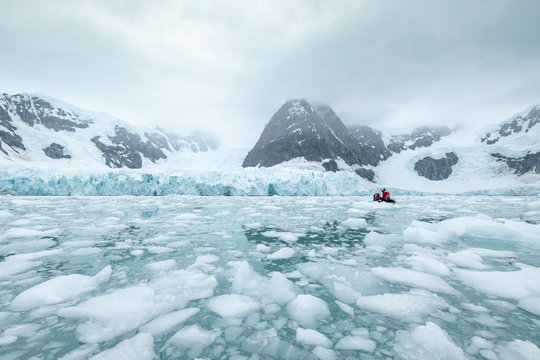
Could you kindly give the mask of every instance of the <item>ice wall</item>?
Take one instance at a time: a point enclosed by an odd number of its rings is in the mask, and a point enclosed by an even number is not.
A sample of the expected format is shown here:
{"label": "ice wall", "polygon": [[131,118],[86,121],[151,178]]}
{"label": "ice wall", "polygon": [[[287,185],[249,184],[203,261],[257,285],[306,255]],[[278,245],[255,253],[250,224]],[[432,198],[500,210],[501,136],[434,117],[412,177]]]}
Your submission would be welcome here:
{"label": "ice wall", "polygon": [[301,196],[369,195],[368,185],[359,177],[351,173],[283,172],[267,171],[267,169],[253,169],[256,171],[223,172],[215,171],[202,171],[181,173],[172,175],[160,175],[125,171],[90,174],[48,174],[41,171],[27,172],[19,174],[0,173],[0,194],[11,195],[29,195],[33,196],[50,195],[70,196],[87,195],[94,196],[127,195],[155,196],[175,194],[184,195],[223,196],[266,196],[270,195]]}

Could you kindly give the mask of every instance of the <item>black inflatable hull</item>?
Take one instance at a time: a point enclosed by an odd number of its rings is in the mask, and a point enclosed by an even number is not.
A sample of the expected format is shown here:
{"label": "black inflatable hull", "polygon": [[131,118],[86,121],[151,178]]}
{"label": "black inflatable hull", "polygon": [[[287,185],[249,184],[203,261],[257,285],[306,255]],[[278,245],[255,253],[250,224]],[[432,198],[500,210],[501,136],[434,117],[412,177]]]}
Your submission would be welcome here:
{"label": "black inflatable hull", "polygon": [[395,203],[395,200],[391,199],[385,200],[382,199],[378,200],[373,200],[379,202]]}

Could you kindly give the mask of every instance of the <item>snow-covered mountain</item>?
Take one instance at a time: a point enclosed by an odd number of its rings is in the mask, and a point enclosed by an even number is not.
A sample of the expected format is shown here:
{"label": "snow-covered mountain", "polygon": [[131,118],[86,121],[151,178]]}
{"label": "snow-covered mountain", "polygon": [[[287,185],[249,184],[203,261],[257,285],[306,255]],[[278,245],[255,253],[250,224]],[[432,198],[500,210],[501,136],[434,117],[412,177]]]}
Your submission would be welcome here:
{"label": "snow-covered mountain", "polygon": [[[298,159],[302,159],[308,162],[320,163],[326,171],[353,170],[362,177],[370,181],[375,181],[375,173],[373,168],[393,155],[409,149],[413,150],[417,148],[428,147],[450,134],[450,130],[446,128],[433,128],[423,127],[416,129],[410,134],[404,134],[390,137],[390,142],[385,144],[382,133],[368,126],[346,127],[330,106],[326,105],[313,106],[303,99],[287,101],[272,117],[262,133],[259,140],[245,158],[243,167],[254,166],[268,167]],[[436,162],[434,166],[440,166]]]}
{"label": "snow-covered mountain", "polygon": [[[369,181],[403,189],[434,192],[462,192],[501,187],[521,186],[539,180],[534,174],[540,173],[540,118],[540,106],[533,107],[496,126],[490,131],[486,130],[481,133],[471,132],[469,128],[451,129],[444,127],[418,127],[408,134],[390,135],[367,126],[358,126],[347,128],[329,106],[314,106],[303,100],[292,100],[285,103],[274,115],[266,126],[259,140],[244,161],[244,166],[289,166],[297,164],[306,167],[305,163],[319,164],[327,171],[352,170]],[[351,140],[351,136],[356,140],[356,144]]]}
{"label": "snow-covered mountain", "polygon": [[367,194],[382,186],[392,189],[393,194],[439,193],[521,194],[526,189],[540,194],[540,137],[539,106],[532,107],[521,113],[479,131],[466,127],[453,129],[421,127],[404,134],[395,135],[365,126],[346,126],[328,105],[311,105],[305,100],[288,100],[272,117],[252,149],[217,149],[217,142],[201,133],[181,137],[162,130],[134,127],[105,114],[86,111],[42,96],[2,95],[0,99],[0,194],[27,195],[155,195],[176,194],[221,195],[358,195]]}
{"label": "snow-covered mountain", "polygon": [[374,177],[361,166],[368,165],[368,161],[360,157],[361,151],[360,144],[330,107],[325,105],[313,106],[303,99],[288,101],[274,114],[262,133],[259,140],[247,155],[243,163],[243,167],[251,167],[256,166],[269,167],[298,158],[302,158],[309,162],[319,162],[323,168],[329,171],[336,171],[345,167],[352,167],[359,175],[369,178]]}
{"label": "snow-covered mountain", "polygon": [[173,153],[186,151],[195,152],[216,149],[218,145],[214,139],[202,133],[196,133],[183,137],[159,129],[146,129],[132,126],[120,120],[105,114],[87,111],[59,101],[40,96],[21,94],[11,95],[3,93],[0,97],[0,160],[19,162],[66,162],[66,165],[81,166],[88,164],[103,164],[111,168],[142,168],[145,163],[153,163],[166,159]]}
{"label": "snow-covered mountain", "polygon": [[487,133],[481,140],[487,144],[489,148],[493,148],[491,153],[494,158],[503,163],[513,170],[515,174],[522,175],[528,173],[533,173],[540,174],[540,105],[536,105],[520,114],[518,114],[506,121],[493,131]]}

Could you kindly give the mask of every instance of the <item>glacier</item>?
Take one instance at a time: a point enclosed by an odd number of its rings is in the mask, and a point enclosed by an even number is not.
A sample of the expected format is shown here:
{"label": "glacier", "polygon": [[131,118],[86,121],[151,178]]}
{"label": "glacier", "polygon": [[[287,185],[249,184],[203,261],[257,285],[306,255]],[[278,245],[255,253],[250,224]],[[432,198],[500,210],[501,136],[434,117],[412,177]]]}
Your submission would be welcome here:
{"label": "glacier", "polygon": [[401,196],[395,205],[374,203],[368,195],[323,197],[307,196],[240,197],[173,195],[157,197],[139,196],[0,196],[0,359],[115,359],[125,356],[134,359],[176,358],[263,359],[538,359],[540,355],[540,256],[540,199],[535,197],[501,196]]}

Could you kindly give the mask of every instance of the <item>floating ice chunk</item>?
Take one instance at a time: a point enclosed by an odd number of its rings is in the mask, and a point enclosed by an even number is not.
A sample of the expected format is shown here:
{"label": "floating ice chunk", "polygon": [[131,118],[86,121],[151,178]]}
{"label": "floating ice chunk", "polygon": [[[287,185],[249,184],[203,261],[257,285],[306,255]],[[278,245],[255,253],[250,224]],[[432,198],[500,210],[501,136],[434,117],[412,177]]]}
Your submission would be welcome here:
{"label": "floating ice chunk", "polygon": [[436,292],[440,292],[450,294],[457,294],[459,293],[444,280],[437,276],[404,268],[396,267],[377,267],[372,269],[372,272],[376,275],[390,282],[396,282],[411,287],[420,288]]}
{"label": "floating ice chunk", "polygon": [[129,253],[134,256],[139,256],[143,254],[144,252],[144,251],[140,249],[135,249],[137,250],[133,250]]}
{"label": "floating ice chunk", "polygon": [[354,316],[355,313],[353,308],[350,306],[340,301],[336,300],[335,301],[335,302],[341,310],[348,314],[352,316]]}
{"label": "floating ice chunk", "polygon": [[295,250],[289,247],[286,247],[266,256],[269,260],[273,260],[286,259],[291,257],[295,255]]}
{"label": "floating ice chunk", "polygon": [[307,276],[316,279],[327,288],[329,292],[333,294],[340,301],[351,304],[355,303],[360,294],[375,294],[381,291],[380,278],[376,276],[369,270],[359,270],[357,266],[347,266],[342,264],[338,264],[326,262],[309,262],[296,265],[298,270]]}
{"label": "floating ice chunk", "polygon": [[370,231],[365,237],[363,241],[366,245],[374,245],[381,246],[385,247],[397,242],[399,239],[398,235],[392,234],[382,234],[374,231]]}
{"label": "floating ice chunk", "polygon": [[268,231],[266,231],[261,233],[262,236],[277,238],[283,241],[290,243],[295,242],[301,237],[305,236],[305,234],[303,233],[284,232],[280,232],[272,230]]}
{"label": "floating ice chunk", "polygon": [[351,335],[353,336],[346,336],[340,339],[337,343],[335,347],[336,349],[345,350],[355,350],[368,352],[372,352],[376,349],[376,344],[374,341],[362,336]]}
{"label": "floating ice chunk", "polygon": [[153,359],[157,356],[154,352],[154,339],[150,334],[144,333],[140,333],[131,338],[124,340],[112,348],[104,351],[92,357],[90,360],[108,360],[112,359],[117,360],[149,360]]}
{"label": "floating ice chunk", "polygon": [[256,251],[261,252],[268,252],[270,249],[271,248],[263,244],[258,244],[255,249]]}
{"label": "floating ice chunk", "polygon": [[315,330],[311,329],[304,329],[298,326],[296,333],[296,342],[303,343],[309,345],[322,346],[327,348],[331,347],[332,343],[330,339],[323,334]]}
{"label": "floating ice chunk", "polygon": [[190,353],[190,356],[197,356],[201,353],[203,349],[212,344],[221,333],[221,331],[211,331],[202,329],[199,325],[190,325],[179,330],[176,334],[172,336],[169,342],[182,349],[189,349]]}
{"label": "floating ice chunk", "polygon": [[446,309],[450,306],[444,300],[435,294],[422,290],[412,290],[408,293],[388,293],[379,295],[365,296],[358,298],[356,305],[363,309],[380,313],[387,316],[407,321],[418,322],[425,316],[442,309]]}
{"label": "floating ice chunk", "polygon": [[316,328],[319,322],[329,316],[330,312],[327,304],[324,300],[308,294],[300,294],[293,300],[287,304],[286,308],[292,319],[298,322],[302,326],[310,328]]}
{"label": "floating ice chunk", "polygon": [[144,265],[145,268],[152,271],[164,271],[172,269],[176,267],[176,261],[173,259],[168,259],[170,260],[165,260],[151,263]]}
{"label": "floating ice chunk", "polygon": [[482,263],[482,257],[476,253],[472,251],[468,250],[463,250],[458,252],[449,254],[448,256],[448,260],[459,266],[477,269],[485,269],[489,267]]}
{"label": "floating ice chunk", "polygon": [[361,218],[350,218],[342,222],[343,225],[349,228],[354,229],[358,229],[362,228],[363,229],[367,227],[367,223],[365,219]]}
{"label": "floating ice chunk", "polygon": [[333,350],[325,348],[326,347],[316,346],[313,351],[313,353],[318,359],[323,360],[335,360],[336,358],[336,354]]}
{"label": "floating ice chunk", "polygon": [[408,227],[403,233],[404,240],[408,242],[419,243],[436,243],[440,241],[440,240],[436,232],[427,229],[416,227]]}
{"label": "floating ice chunk", "polygon": [[0,278],[2,278],[13,275],[18,274],[30,269],[41,265],[43,261],[32,261],[24,259],[16,258],[12,256],[0,263]]}
{"label": "floating ice chunk", "polygon": [[532,267],[526,267],[517,271],[477,271],[461,269],[454,269],[455,274],[459,280],[481,292],[495,296],[519,300],[531,297],[540,297],[540,286],[538,280],[540,277],[540,268]]}
{"label": "floating ice chunk", "polygon": [[442,276],[446,276],[450,274],[448,267],[442,262],[434,258],[427,254],[423,254],[419,255],[415,255],[411,256],[404,261],[414,270],[422,272],[426,272],[437,275]]}
{"label": "floating ice chunk", "polygon": [[171,311],[185,306],[191,300],[207,298],[213,296],[214,289],[218,284],[215,276],[207,274],[196,269],[190,269],[188,270],[182,269],[163,273],[155,277],[150,281],[148,286],[152,288],[155,292],[156,303],[156,307],[162,311]]}
{"label": "floating ice chunk", "polygon": [[0,239],[19,238],[32,237],[53,236],[57,235],[61,232],[57,228],[44,231],[37,230],[25,228],[11,228],[4,232]]}
{"label": "floating ice chunk", "polygon": [[534,298],[530,298],[524,299],[519,301],[518,306],[523,309],[527,311],[536,315],[540,316],[540,297],[536,297]]}
{"label": "floating ice chunk", "polygon": [[447,333],[436,324],[432,322],[427,322],[426,324],[417,327],[411,331],[399,331],[396,337],[397,341],[394,349],[399,356],[406,359],[430,360],[434,359],[447,360],[457,360],[466,359],[462,349],[457,346],[452,340]]}
{"label": "floating ice chunk", "polygon": [[14,335],[4,335],[0,336],[0,346],[7,345],[11,344],[17,341],[18,337]]}
{"label": "floating ice chunk", "polygon": [[266,304],[274,302],[280,304],[285,303],[291,300],[295,297],[294,285],[282,274],[278,272],[273,272],[270,279],[262,276],[254,271],[245,260],[240,262],[232,262],[228,264],[233,267],[234,275],[232,283],[232,288],[233,292],[249,295],[259,298],[262,303]]}
{"label": "floating ice chunk", "polygon": [[528,341],[519,340],[515,340],[511,342],[502,343],[497,345],[497,350],[500,360],[535,360],[540,359],[540,350],[538,346]]}
{"label": "floating ice chunk", "polygon": [[187,308],[181,310],[172,312],[161,316],[149,322],[141,327],[139,331],[142,332],[151,334],[153,336],[158,336],[168,331],[172,328],[184,322],[191,317],[198,313],[201,310],[198,308]]}
{"label": "floating ice chunk", "polygon": [[121,334],[136,328],[148,320],[153,315],[154,305],[154,292],[150,287],[137,286],[119,290],[112,293],[92,298],[72,307],[63,308],[57,311],[57,315],[68,318],[85,318],[90,320],[78,326],[77,331],[78,338],[81,342],[90,343],[97,343],[109,340]]}
{"label": "floating ice chunk", "polygon": [[259,303],[249,296],[236,294],[227,294],[215,297],[209,300],[208,307],[214,312],[223,317],[234,317],[243,318],[260,308]]}
{"label": "floating ice chunk", "polygon": [[99,349],[99,346],[95,344],[85,344],[80,346],[58,359],[59,360],[80,360],[87,359]]}
{"label": "floating ice chunk", "polygon": [[494,344],[490,341],[483,338],[479,336],[473,336],[470,341],[470,345],[467,348],[467,353],[472,354],[477,354],[480,350],[485,349],[492,349],[494,348]]}
{"label": "floating ice chunk", "polygon": [[11,326],[3,332],[3,335],[13,335],[19,337],[27,337],[31,338],[35,335],[39,328],[40,327],[36,324],[17,324]]}
{"label": "floating ice chunk", "polygon": [[96,289],[100,284],[109,280],[111,273],[111,267],[109,264],[96,275],[92,277],[83,275],[75,274],[57,277],[53,279],[44,282],[26,290],[12,300],[11,309],[18,311],[22,311],[27,310],[44,305],[59,303],[78,296],[82,294]]}
{"label": "floating ice chunk", "polygon": [[203,264],[211,263],[219,261],[219,257],[215,255],[211,254],[207,254],[203,255],[197,256],[196,263]]}

